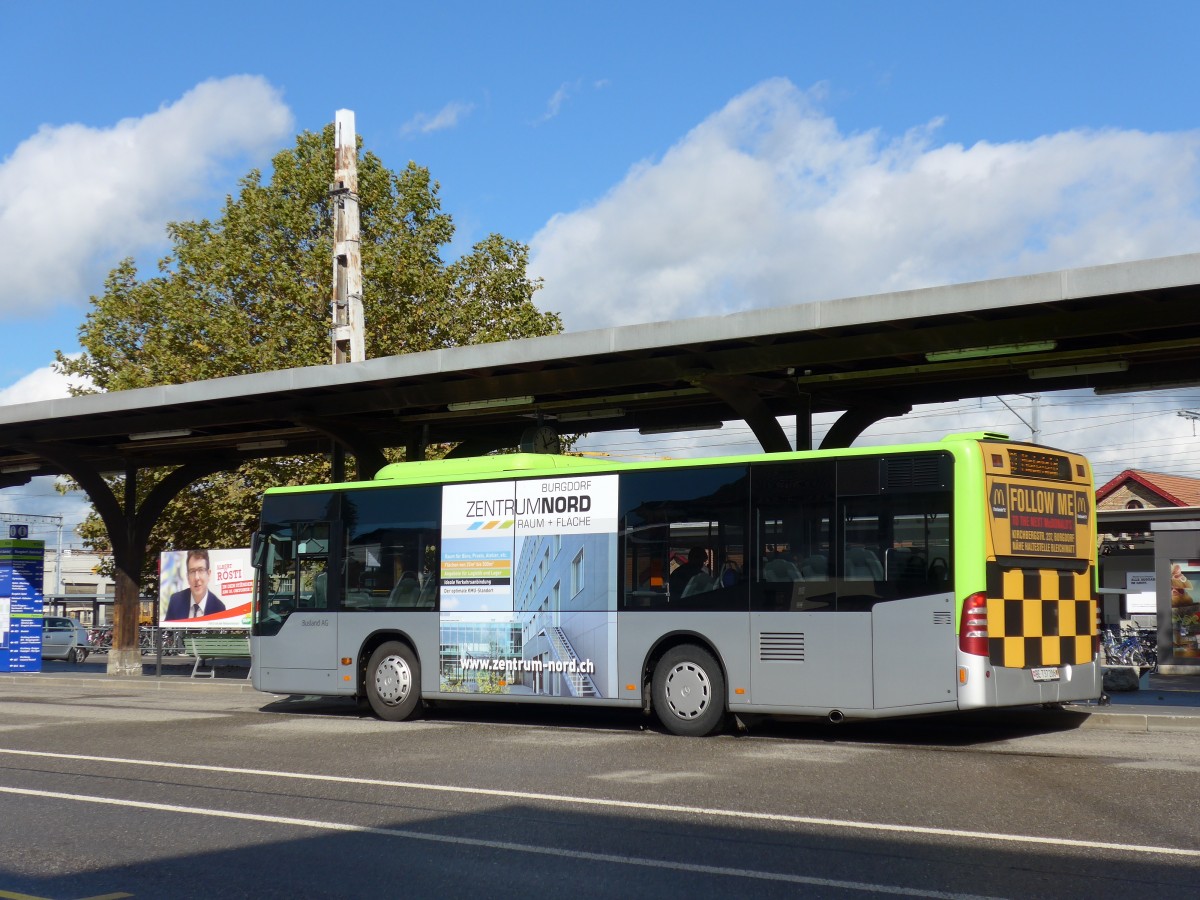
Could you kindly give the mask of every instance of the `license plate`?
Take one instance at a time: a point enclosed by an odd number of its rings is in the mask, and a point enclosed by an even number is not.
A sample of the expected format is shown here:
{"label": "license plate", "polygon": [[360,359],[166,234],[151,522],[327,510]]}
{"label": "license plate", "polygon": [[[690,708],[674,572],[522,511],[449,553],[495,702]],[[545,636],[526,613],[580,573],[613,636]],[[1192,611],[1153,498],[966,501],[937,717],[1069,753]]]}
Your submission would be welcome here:
{"label": "license plate", "polygon": [[1034,682],[1050,682],[1059,680],[1059,669],[1056,667],[1044,667],[1042,668],[1033,668],[1031,671]]}

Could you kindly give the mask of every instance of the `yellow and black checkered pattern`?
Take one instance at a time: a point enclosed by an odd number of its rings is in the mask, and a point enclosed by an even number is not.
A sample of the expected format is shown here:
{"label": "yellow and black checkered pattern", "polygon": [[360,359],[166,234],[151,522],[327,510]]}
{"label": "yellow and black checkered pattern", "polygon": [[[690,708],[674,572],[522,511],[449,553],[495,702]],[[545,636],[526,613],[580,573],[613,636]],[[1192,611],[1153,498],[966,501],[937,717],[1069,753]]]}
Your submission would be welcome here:
{"label": "yellow and black checkered pattern", "polygon": [[1090,570],[1035,569],[1005,568],[996,563],[987,563],[987,613],[990,661],[996,666],[1022,668],[1088,663],[1093,660],[1097,602]]}

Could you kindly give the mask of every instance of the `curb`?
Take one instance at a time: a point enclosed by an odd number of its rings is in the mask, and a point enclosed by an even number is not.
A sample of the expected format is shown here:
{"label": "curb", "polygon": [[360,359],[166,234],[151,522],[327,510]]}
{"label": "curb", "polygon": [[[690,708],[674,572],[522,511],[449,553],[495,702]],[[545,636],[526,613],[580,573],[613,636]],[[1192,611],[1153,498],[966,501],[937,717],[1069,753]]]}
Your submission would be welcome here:
{"label": "curb", "polygon": [[1119,731],[1135,733],[1171,733],[1200,731],[1200,716],[1159,713],[1094,711],[1067,707],[1073,711],[1086,714],[1088,718],[1078,726],[1086,730],[1098,730]]}
{"label": "curb", "polygon": [[143,675],[126,677],[64,674],[20,673],[0,674],[0,684],[29,684],[47,686],[96,687],[102,677],[104,688],[116,691],[211,691],[226,693],[261,693],[265,696],[283,696],[256,691],[250,681],[243,679],[192,679],[188,676],[171,675],[167,676],[149,676]]}
{"label": "curb", "polygon": [[[1200,713],[1182,714],[1154,711],[1131,704],[1123,712],[1118,708],[1068,704],[1059,711],[1032,708],[1013,708],[989,710],[992,715],[1023,726],[1067,726],[1085,730],[1134,733],[1191,733],[1200,731]],[[0,673],[0,685],[23,685],[45,687],[69,687],[73,689],[99,688],[116,693],[143,692],[245,694],[260,694],[267,703],[290,695],[256,691],[251,681],[241,678],[192,679],[189,675],[166,675],[110,676],[99,674],[64,673]],[[1062,722],[1062,712],[1074,720],[1074,724]],[[974,710],[968,716],[986,711]]]}
{"label": "curb", "polygon": [[1092,714],[1080,727],[1086,730],[1103,730],[1136,733],[1175,733],[1200,731],[1200,718],[1183,716],[1128,714],[1111,715],[1105,714]]}

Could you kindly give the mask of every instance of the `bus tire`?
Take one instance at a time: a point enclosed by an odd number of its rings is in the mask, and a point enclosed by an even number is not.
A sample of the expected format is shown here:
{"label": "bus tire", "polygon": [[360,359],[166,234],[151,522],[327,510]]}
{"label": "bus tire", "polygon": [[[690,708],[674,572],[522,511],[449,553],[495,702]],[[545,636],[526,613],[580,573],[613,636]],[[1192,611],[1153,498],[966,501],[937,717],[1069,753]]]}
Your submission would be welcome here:
{"label": "bus tire", "polygon": [[420,700],[420,666],[412,649],[401,642],[393,641],[382,644],[371,654],[366,673],[366,695],[372,711],[378,718],[388,721],[402,721],[411,717],[417,710]]}
{"label": "bus tire", "polygon": [[662,724],[671,733],[683,736],[706,736],[714,733],[725,724],[725,687],[723,674],[718,663],[710,653],[696,645],[680,645],[666,652],[655,667],[652,683],[652,698],[654,711]]}

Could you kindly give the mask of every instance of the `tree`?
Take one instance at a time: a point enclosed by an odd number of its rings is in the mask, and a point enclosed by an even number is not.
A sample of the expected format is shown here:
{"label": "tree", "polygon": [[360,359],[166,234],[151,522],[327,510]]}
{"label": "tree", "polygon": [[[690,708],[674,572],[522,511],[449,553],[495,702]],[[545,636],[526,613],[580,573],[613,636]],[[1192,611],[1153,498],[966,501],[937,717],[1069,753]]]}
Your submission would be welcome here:
{"label": "tree", "polygon": [[[79,331],[82,355],[72,358],[58,351],[56,367],[63,374],[87,377],[97,391],[113,391],[328,363],[332,253],[332,211],[328,187],[334,163],[333,127],[318,133],[305,132],[273,159],[270,179],[255,169],[242,179],[237,197],[229,196],[218,219],[170,223],[171,251],[159,262],[157,274],[143,279],[131,258],[112,269]],[[561,332],[560,317],[538,310],[532,299],[541,284],[527,277],[528,247],[500,235],[491,234],[460,259],[447,263],[441,253],[455,233],[450,216],[441,210],[438,185],[426,169],[411,162],[397,173],[368,151],[358,161],[367,357],[374,357]],[[266,486],[328,479],[328,462],[316,456],[253,462],[195,483],[169,505],[152,534],[142,584],[154,584],[157,553],[163,549],[245,545],[254,526],[259,496]],[[87,545],[102,549],[107,542],[103,525],[94,511],[82,528]],[[145,494],[163,473],[139,475],[139,494]]]}

